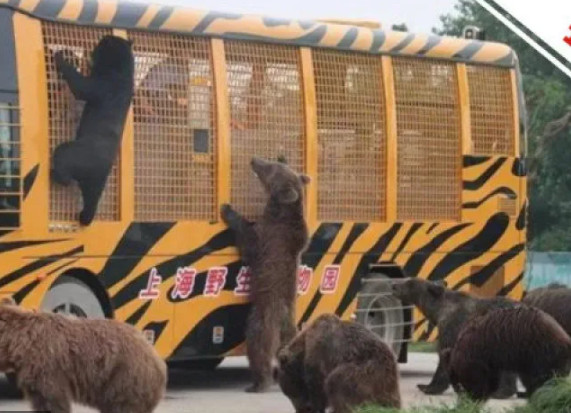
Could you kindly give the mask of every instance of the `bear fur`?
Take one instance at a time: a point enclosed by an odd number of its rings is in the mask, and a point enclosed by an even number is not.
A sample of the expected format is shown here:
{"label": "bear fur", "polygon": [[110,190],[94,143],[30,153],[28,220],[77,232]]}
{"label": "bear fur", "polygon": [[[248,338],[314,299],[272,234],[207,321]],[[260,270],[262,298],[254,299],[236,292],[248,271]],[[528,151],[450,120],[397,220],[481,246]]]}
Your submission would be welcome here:
{"label": "bear fur", "polygon": [[141,333],[131,326],[113,320],[77,319],[51,313],[34,312],[19,308],[12,300],[4,299],[0,304],[0,372],[14,372],[17,384],[36,411],[49,411],[53,413],[70,413],[72,401],[98,409],[101,413],[152,413],[162,398],[166,388],[167,376],[166,364],[157,354]]}
{"label": "bear fur", "polygon": [[474,400],[485,401],[498,389],[501,371],[512,371],[517,373],[529,396],[549,380],[555,377],[567,376],[571,369],[571,339],[554,319],[540,310],[532,307],[521,306],[516,308],[503,308],[490,311],[484,315],[473,318],[463,328],[453,349],[444,355],[445,363],[449,372],[452,384],[466,393]]}
{"label": "bear fur", "polygon": [[278,353],[279,369],[279,383],[282,390],[291,400],[297,413],[321,413],[330,407],[334,413],[351,413],[354,408],[366,404],[376,404],[388,407],[400,408],[401,403],[397,362],[391,349],[374,334],[361,324],[341,320],[335,315],[327,314],[319,317],[299,334],[285,347]]}
{"label": "bear fur", "polygon": [[114,36],[104,36],[93,51],[91,72],[89,76],[83,76],[74,65],[67,61],[65,57],[70,52],[62,51],[57,52],[54,57],[57,69],[67,83],[75,98],[85,102],[75,140],[60,144],[53,153],[51,172],[51,178],[60,185],[68,186],[75,180],[80,188],[83,200],[83,209],[79,216],[79,222],[83,225],[89,225],[95,216],[98,203],[119,150],[125,122],[134,93],[134,60],[130,41]]}
{"label": "bear fur", "polygon": [[524,297],[523,302],[539,309],[552,316],[571,337],[571,289],[559,284],[552,284],[547,287],[539,288],[529,291]]}
{"label": "bear fur", "polygon": [[252,304],[246,330],[247,355],[253,375],[253,385],[246,390],[253,392],[266,391],[273,381],[272,362],[279,349],[293,338],[297,332],[295,321],[295,303],[297,291],[297,272],[301,255],[308,241],[308,231],[304,216],[304,185],[310,182],[309,177],[296,173],[282,162],[272,162],[253,157],[251,166],[268,195],[268,200],[261,218],[254,224],[243,217],[229,205],[222,205],[221,216],[235,235],[237,245],[243,261],[250,266],[252,277],[250,298]]}
{"label": "bear fur", "polygon": [[[464,324],[472,317],[496,308],[507,308],[517,306],[516,302],[504,297],[482,298],[475,297],[463,292],[447,289],[444,283],[429,281],[417,278],[410,278],[403,282],[393,284],[393,294],[407,305],[413,304],[422,312],[429,322],[438,327],[438,339],[437,344],[439,355],[439,361],[435,374],[429,384],[421,384],[417,386],[424,394],[441,394],[449,387],[450,381],[446,370],[442,362],[441,352],[453,346]],[[507,398],[513,396],[517,391],[515,375],[505,372],[502,376],[502,383],[498,392],[494,398]]]}

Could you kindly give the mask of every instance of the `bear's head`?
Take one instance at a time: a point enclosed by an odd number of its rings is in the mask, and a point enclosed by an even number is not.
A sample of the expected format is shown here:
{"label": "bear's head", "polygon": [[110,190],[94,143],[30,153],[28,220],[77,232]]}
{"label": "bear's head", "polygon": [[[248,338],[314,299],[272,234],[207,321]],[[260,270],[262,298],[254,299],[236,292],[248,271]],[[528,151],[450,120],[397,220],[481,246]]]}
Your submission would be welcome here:
{"label": "bear's head", "polygon": [[91,73],[97,75],[105,75],[110,73],[124,77],[131,77],[134,72],[134,58],[132,50],[132,42],[116,36],[108,35],[102,38],[93,51],[91,57]]}
{"label": "bear's head", "polygon": [[251,168],[260,181],[265,190],[271,198],[281,204],[292,204],[303,199],[303,186],[310,182],[310,178],[303,174],[297,174],[281,159],[276,162],[271,162],[255,157],[251,160]]}
{"label": "bear's head", "polygon": [[430,318],[441,308],[445,292],[447,291],[445,282],[441,281],[434,282],[416,278],[410,278],[403,282],[397,282],[393,284],[392,289],[393,295],[402,301],[406,305],[416,305],[424,315]]}

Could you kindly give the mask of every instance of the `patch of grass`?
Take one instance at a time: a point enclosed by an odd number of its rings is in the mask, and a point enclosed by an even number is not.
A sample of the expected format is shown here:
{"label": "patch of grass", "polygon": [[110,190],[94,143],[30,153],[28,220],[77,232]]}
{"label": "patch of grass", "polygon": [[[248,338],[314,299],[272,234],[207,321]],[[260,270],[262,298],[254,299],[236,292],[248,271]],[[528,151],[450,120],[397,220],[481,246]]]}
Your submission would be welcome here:
{"label": "patch of grass", "polygon": [[410,352],[423,353],[434,353],[437,351],[435,342],[427,342],[424,341],[420,342],[408,343],[408,351]]}
{"label": "patch of grass", "polygon": [[[359,409],[354,413],[488,413],[488,410],[483,408],[481,404],[473,402],[467,399],[460,398],[456,404],[446,405],[448,404],[442,404],[434,406],[419,406],[410,408],[405,410],[401,410],[392,408],[386,408],[375,406],[366,406]],[[525,413],[529,412],[521,412]]]}
{"label": "patch of grass", "polygon": [[[571,413],[571,378],[567,379],[557,379],[550,382],[537,391],[529,400],[527,404],[511,408],[504,410],[504,413]],[[459,398],[457,404],[432,406],[420,406],[402,410],[372,406],[367,406],[357,409],[355,413],[489,413],[489,410],[482,405],[463,398]]]}
{"label": "patch of grass", "polygon": [[548,383],[534,393],[526,405],[517,407],[509,411],[509,413],[571,413],[571,379],[557,379]]}

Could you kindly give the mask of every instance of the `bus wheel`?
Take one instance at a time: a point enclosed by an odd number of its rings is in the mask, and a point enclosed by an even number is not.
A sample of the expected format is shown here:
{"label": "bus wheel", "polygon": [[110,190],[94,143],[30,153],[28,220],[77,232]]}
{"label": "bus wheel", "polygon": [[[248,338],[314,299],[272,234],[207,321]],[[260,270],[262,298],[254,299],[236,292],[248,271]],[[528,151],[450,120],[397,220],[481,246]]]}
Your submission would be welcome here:
{"label": "bus wheel", "polygon": [[404,340],[404,317],[403,306],[400,300],[392,295],[392,282],[387,276],[380,274],[376,274],[363,280],[363,287],[357,296],[358,301],[357,306],[356,318],[358,322],[364,325],[382,339],[393,350],[395,357],[399,357]]}
{"label": "bus wheel", "polygon": [[217,358],[210,358],[190,360],[176,361],[169,362],[169,367],[174,368],[178,368],[188,370],[193,370],[208,371],[216,369],[220,365],[224,359],[222,356]]}
{"label": "bus wheel", "polygon": [[73,277],[67,276],[61,276],[48,291],[45,296],[41,306],[41,310],[84,318],[105,318],[105,312],[94,292],[83,282]]}

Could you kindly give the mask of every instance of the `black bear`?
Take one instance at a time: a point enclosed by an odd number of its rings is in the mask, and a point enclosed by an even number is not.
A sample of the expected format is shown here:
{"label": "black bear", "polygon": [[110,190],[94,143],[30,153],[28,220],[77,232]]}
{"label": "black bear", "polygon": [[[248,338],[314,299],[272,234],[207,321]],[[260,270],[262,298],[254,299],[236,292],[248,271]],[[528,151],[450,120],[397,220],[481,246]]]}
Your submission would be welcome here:
{"label": "black bear", "polygon": [[550,316],[538,309],[525,306],[513,308],[505,308],[488,311],[485,315],[475,317],[466,323],[451,350],[441,353],[450,375],[451,382],[454,387],[466,392],[474,400],[486,400],[498,389],[501,371],[512,371],[518,374],[526,390],[528,396],[549,380],[555,377],[568,375],[571,368],[571,339],[558,323]]}
{"label": "black bear", "polygon": [[252,171],[256,174],[269,197],[262,216],[256,223],[248,221],[228,205],[223,205],[221,213],[223,219],[236,235],[236,242],[243,260],[250,266],[252,273],[251,297],[252,306],[248,321],[246,334],[247,354],[253,374],[253,384],[247,391],[258,392],[264,391],[272,384],[272,361],[280,347],[294,337],[297,331],[295,324],[295,303],[297,291],[297,272],[301,255],[308,241],[308,231],[304,216],[304,185],[310,182],[309,177],[296,173],[282,162],[270,162],[254,157],[251,162]]}
{"label": "black bear", "polygon": [[[431,323],[438,327],[438,346],[439,352],[452,347],[456,341],[459,333],[466,322],[472,317],[496,308],[513,307],[518,304],[504,297],[484,298],[477,298],[463,292],[447,289],[444,283],[429,281],[417,278],[411,278],[401,283],[394,283],[393,288],[394,295],[405,303],[415,305]],[[441,394],[449,387],[450,381],[441,358],[430,384],[419,384],[418,388],[425,394]],[[505,372],[502,376],[502,383],[498,392],[493,396],[497,398],[506,398],[516,394],[516,376]]]}
{"label": "black bear", "polygon": [[283,392],[291,401],[298,413],[323,413],[330,407],[334,413],[351,413],[357,407],[367,404],[376,404],[387,407],[399,408],[401,404],[398,367],[392,350],[373,333],[362,325],[354,322],[340,320],[337,316],[330,314],[323,314],[299,334],[285,347],[278,354],[279,367],[278,379]]}
{"label": "black bear", "polygon": [[57,69],[67,83],[75,98],[85,103],[75,140],[63,143],[56,148],[53,155],[51,169],[51,176],[54,181],[66,187],[76,180],[80,188],[83,200],[83,209],[78,217],[81,225],[89,225],[95,216],[98,203],[120,146],[125,122],[134,92],[134,60],[130,41],[114,36],[104,36],[92,52],[92,63],[89,77],[82,75],[75,66],[65,59],[66,51],[58,51],[54,57]]}

